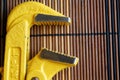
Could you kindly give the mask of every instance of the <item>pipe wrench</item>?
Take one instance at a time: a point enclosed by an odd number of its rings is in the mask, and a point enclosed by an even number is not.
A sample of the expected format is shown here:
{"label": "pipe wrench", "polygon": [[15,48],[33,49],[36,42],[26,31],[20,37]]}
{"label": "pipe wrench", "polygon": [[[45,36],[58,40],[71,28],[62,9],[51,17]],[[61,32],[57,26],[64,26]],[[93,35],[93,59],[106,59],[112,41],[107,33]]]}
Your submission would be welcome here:
{"label": "pipe wrench", "polygon": [[43,48],[35,57],[30,60],[29,58],[30,52],[30,28],[34,25],[69,25],[71,21],[69,17],[67,17],[56,11],[43,4],[39,3],[40,2],[28,1],[30,2],[25,2],[21,4],[16,6],[10,13],[7,20],[7,25],[6,29],[7,29],[5,48],[4,69],[0,68],[0,71],[4,73],[2,73],[3,77],[2,80],[51,80],[54,75],[61,70],[68,67],[74,66],[78,63],[78,59],[77,57],[73,57],[61,54],[61,53],[53,51]]}

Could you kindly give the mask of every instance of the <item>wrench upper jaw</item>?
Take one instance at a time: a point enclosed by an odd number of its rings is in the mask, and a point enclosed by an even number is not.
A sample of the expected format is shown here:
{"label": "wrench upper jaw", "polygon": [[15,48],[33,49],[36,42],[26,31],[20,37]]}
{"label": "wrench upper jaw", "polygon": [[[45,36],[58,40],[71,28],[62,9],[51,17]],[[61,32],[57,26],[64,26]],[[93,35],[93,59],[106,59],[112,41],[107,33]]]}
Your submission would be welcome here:
{"label": "wrench upper jaw", "polygon": [[57,16],[44,14],[37,14],[34,19],[34,23],[38,25],[58,25],[62,26],[65,25],[69,25],[71,21],[72,20],[68,17],[62,16]]}
{"label": "wrench upper jaw", "polygon": [[50,25],[48,26],[54,25],[58,26],[59,24],[59,26],[68,25],[71,23],[71,19],[68,17],[62,16],[58,16],[45,14],[41,14],[37,13],[38,14],[28,14],[30,15],[26,14],[19,17],[14,20],[12,21],[14,22],[10,22],[12,23],[8,26],[7,27],[7,33],[10,29],[14,28],[12,27],[22,21],[27,21],[27,22],[29,26],[25,26],[30,28],[34,25]]}
{"label": "wrench upper jaw", "polygon": [[[33,1],[29,2],[26,2],[19,5],[14,8],[13,9],[10,13],[8,17],[7,24],[7,32],[9,29],[11,28],[9,28],[14,21],[20,17],[24,16],[25,15],[33,15],[31,16],[33,19],[32,20],[36,23],[34,24],[41,25],[45,24],[45,26],[47,22],[49,24],[46,25],[52,25],[50,24],[54,25],[53,24],[55,25],[60,24],[62,25],[70,23],[70,18],[66,17],[60,13],[43,4]],[[46,21],[39,21],[39,18],[42,19],[43,19],[46,15],[47,19],[46,18],[44,19],[48,20],[49,17],[49,20],[53,20],[51,21],[53,22],[49,21],[50,22]],[[62,20],[60,22],[59,18],[60,19]],[[34,19],[33,17],[35,17],[35,21]],[[27,20],[29,19],[25,18],[23,19],[27,19]],[[59,20],[59,21],[55,21],[55,20]],[[61,16],[63,18],[60,18]],[[43,15],[38,15],[41,14]],[[42,18],[40,18],[41,16]],[[67,23],[66,21],[67,19]]]}

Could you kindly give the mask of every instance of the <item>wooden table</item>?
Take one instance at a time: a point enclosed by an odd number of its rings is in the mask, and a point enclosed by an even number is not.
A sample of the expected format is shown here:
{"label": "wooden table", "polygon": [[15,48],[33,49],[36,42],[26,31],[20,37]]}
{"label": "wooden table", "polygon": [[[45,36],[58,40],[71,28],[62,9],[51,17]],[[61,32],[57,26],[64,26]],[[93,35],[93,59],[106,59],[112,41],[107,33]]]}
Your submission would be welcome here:
{"label": "wooden table", "polygon": [[[69,16],[72,20],[72,22],[70,26],[36,26],[32,27],[31,32],[30,50],[31,54],[30,58],[34,57],[43,47],[53,50],[65,53],[66,54],[75,56],[79,57],[79,62],[77,66],[72,68],[66,69],[58,73],[53,79],[54,80],[120,80],[120,4],[120,0],[34,0],[42,3],[47,5],[57,11],[64,14],[64,15]],[[0,65],[3,66],[4,51],[6,28],[6,22],[7,16],[12,8],[17,5],[28,0],[1,0],[0,15]]]}

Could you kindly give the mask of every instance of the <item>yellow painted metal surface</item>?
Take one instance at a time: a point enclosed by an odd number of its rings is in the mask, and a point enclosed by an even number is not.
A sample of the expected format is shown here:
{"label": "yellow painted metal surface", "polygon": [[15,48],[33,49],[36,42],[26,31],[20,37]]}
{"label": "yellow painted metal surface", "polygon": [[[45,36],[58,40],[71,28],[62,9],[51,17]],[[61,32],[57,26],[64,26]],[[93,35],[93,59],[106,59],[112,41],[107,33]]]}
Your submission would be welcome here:
{"label": "yellow painted metal surface", "polygon": [[[37,56],[35,58],[31,64],[31,60],[28,65],[29,65],[28,72],[26,73],[27,69],[27,63],[29,59],[30,37],[30,28],[35,24],[39,25],[39,24],[34,22],[34,18],[36,15],[37,14],[47,14],[55,16],[65,16],[61,14],[48,7],[43,4],[36,2],[25,2],[15,7],[11,12],[8,17],[7,24],[7,33],[6,37],[5,52],[4,69],[4,80],[25,80],[25,78],[26,74],[29,74],[27,77],[27,80],[30,80],[30,77],[34,75],[36,75],[40,77],[41,79],[39,80],[49,80],[56,72],[57,71],[61,69],[70,66],[68,65],[62,65],[58,63],[47,62],[47,60],[38,59]],[[41,71],[45,70],[45,72],[43,72],[39,73],[39,72],[34,74],[34,69],[36,70],[35,73],[36,72],[40,70]],[[42,70],[38,69],[40,68],[44,70]],[[46,75],[43,74],[45,73]],[[52,75],[47,75],[50,74]],[[33,72],[31,72],[32,70]],[[45,63],[47,64],[44,64]]]}
{"label": "yellow painted metal surface", "polygon": [[29,61],[28,65],[27,74],[28,72],[27,76],[27,80],[30,80],[34,77],[38,78],[40,80],[51,80],[54,75],[61,70],[68,67],[74,66],[78,63],[78,59],[77,57],[74,63],[75,64],[71,64],[60,62],[59,62],[52,60],[45,59],[40,57],[41,52],[42,50],[33,58],[33,59]]}

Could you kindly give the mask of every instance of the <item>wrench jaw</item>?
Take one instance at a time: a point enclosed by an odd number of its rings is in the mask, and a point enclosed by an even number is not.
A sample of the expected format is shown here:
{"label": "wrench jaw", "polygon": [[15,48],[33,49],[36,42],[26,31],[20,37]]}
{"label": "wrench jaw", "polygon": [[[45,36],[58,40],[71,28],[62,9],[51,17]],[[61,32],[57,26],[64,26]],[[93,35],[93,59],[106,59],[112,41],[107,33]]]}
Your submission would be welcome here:
{"label": "wrench jaw", "polygon": [[23,21],[27,21],[28,25],[29,26],[25,26],[28,27],[29,29],[34,25],[40,25],[38,26],[43,25],[48,26],[46,25],[52,26],[50,25],[62,26],[66,25],[66,26],[70,24],[71,23],[71,19],[69,17],[61,16],[57,16],[45,14],[28,14],[30,15],[24,14],[26,15],[23,15],[17,18],[12,22],[11,23],[8,27],[7,25],[7,31],[8,33],[10,29],[11,30],[13,27],[14,26],[20,22]]}
{"label": "wrench jaw", "polygon": [[[10,13],[7,20],[7,29],[6,27],[7,31],[7,32],[13,27],[9,25],[13,24],[14,21],[21,17],[25,15],[29,15],[27,16],[32,15],[31,18],[32,16],[33,23],[34,21],[35,16],[39,14],[48,15],[56,16],[65,17],[64,15],[56,11],[45,5],[38,2],[32,1],[27,1],[29,2],[25,2],[23,3],[18,5],[14,8],[13,9]],[[25,18],[25,16],[22,20],[24,19],[25,20],[26,19],[27,20],[30,18]]]}
{"label": "wrench jaw", "polygon": [[44,59],[48,59],[47,60],[55,62],[64,64],[68,64],[69,66],[73,66],[77,64],[78,63],[78,59],[79,58],[70,56],[63,54],[62,54],[59,52],[52,51],[47,49],[42,49],[39,54],[41,55],[39,57]]}
{"label": "wrench jaw", "polygon": [[27,80],[31,80],[33,78],[38,78],[40,80],[51,80],[54,75],[63,69],[73,66],[75,66],[78,62],[78,58],[76,57],[69,56],[61,54],[58,52],[54,52],[47,49],[42,49],[37,55],[28,62],[28,67],[27,74],[28,72],[27,76]]}
{"label": "wrench jaw", "polygon": [[68,25],[71,23],[71,19],[69,17],[61,16],[57,16],[44,14],[37,14],[34,19],[34,23],[37,25],[50,25],[48,26],[53,25],[54,25],[58,26],[59,24],[59,26]]}

